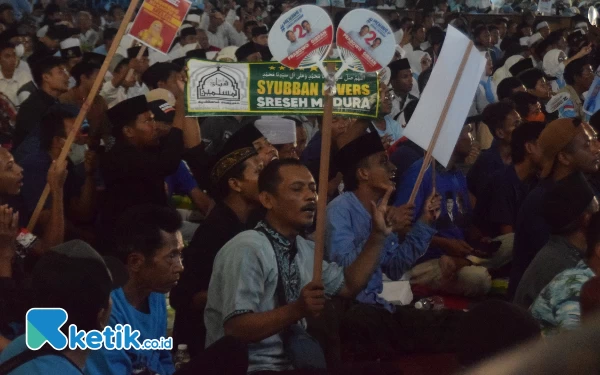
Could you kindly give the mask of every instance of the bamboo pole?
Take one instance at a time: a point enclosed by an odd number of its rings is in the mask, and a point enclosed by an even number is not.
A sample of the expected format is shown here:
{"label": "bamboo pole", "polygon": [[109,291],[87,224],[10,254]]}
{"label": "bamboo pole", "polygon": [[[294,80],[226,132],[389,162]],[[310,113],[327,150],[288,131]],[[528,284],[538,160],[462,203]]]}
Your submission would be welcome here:
{"label": "bamboo pole", "polygon": [[433,135],[431,139],[428,147],[420,170],[416,181],[410,196],[408,203],[413,204],[416,198],[417,193],[423,179],[425,172],[431,163],[432,157],[432,153],[436,144],[447,115],[447,113],[453,100],[456,90],[464,71],[465,67],[474,45],[472,41],[470,41],[463,56],[459,69],[451,87],[451,89],[445,103]]}
{"label": "bamboo pole", "polygon": [[[70,150],[72,144],[86,116],[88,111],[101,87],[110,64],[119,46],[121,40],[126,30],[128,24],[133,16],[139,0],[132,0],[125,14],[117,33],[97,76],[90,92],[82,106],[75,121],[75,125],[73,129],[69,134],[58,158],[57,161],[61,162],[65,160]],[[31,218],[28,224],[27,229],[31,232],[33,231],[50,192],[50,187],[47,183],[39,200]]]}
{"label": "bamboo pole", "polygon": [[[326,209],[328,194],[329,171],[332,127],[333,111],[333,94],[332,96],[329,88],[325,94],[324,103],[324,108],[321,131],[322,135],[321,148],[319,177],[318,196],[319,198],[317,203],[316,216],[315,248],[314,255],[313,282],[320,282],[322,274],[322,264],[324,256],[324,249],[326,220]],[[330,73],[335,70],[335,63],[327,63],[327,69]]]}

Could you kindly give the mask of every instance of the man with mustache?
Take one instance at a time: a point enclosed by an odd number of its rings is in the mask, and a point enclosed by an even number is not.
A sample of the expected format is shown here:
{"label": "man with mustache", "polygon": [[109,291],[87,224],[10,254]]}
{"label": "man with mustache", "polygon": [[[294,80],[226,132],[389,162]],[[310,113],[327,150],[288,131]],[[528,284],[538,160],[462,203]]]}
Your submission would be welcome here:
{"label": "man with mustache", "polygon": [[[382,255],[378,259],[374,272],[370,274],[367,286],[356,296],[356,302],[343,320],[340,334],[342,343],[363,354],[373,350],[372,356],[366,358],[373,360],[382,354],[382,348],[393,349],[395,340],[392,336],[406,336],[406,331],[401,330],[397,322],[403,321],[405,317],[403,309],[396,310],[392,304],[379,296],[383,289],[383,274],[393,280],[399,280],[416,262],[426,251],[433,236],[436,232],[431,226],[439,215],[440,197],[433,193],[429,198],[413,227],[409,229],[413,215],[414,205],[406,205],[396,208],[388,208],[385,215],[386,223],[391,224],[393,231],[377,242],[378,230],[373,224],[373,207],[371,202],[379,202],[387,192],[396,188],[394,183],[396,167],[390,162],[378,134],[373,132],[361,136],[342,147],[336,155],[336,163],[343,176],[345,192],[330,202],[327,208],[327,223],[326,246],[329,259],[343,267],[349,266],[364,252],[376,243]],[[397,327],[399,330],[387,329],[383,327]],[[403,241],[399,239],[399,235],[404,237]]]}
{"label": "man with mustache", "polygon": [[254,230],[242,232],[226,244],[216,256],[209,288],[205,318],[208,346],[228,334],[249,344],[249,373],[271,372],[285,372],[294,368],[288,356],[292,354],[284,348],[284,339],[290,331],[298,332],[303,330],[306,316],[318,316],[323,310],[325,303],[325,295],[353,298],[362,290],[377,267],[383,243],[393,228],[385,222],[388,200],[392,191],[390,186],[379,203],[371,202],[373,213],[373,236],[357,259],[345,268],[333,263],[323,262],[322,281],[313,281],[314,244],[300,236],[301,232],[312,225],[315,214],[317,199],[316,185],[310,171],[296,159],[272,161],[259,175],[259,197],[262,204],[267,210],[267,215]]}

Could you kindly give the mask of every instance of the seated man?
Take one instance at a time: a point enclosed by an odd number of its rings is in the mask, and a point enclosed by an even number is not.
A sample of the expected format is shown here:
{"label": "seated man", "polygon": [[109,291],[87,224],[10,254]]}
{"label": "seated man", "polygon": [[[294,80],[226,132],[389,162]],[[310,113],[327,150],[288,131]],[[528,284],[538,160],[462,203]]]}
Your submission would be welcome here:
{"label": "seated man", "polygon": [[[181,257],[183,245],[180,229],[182,221],[179,213],[173,209],[149,204],[131,208],[122,215],[116,226],[116,244],[118,256],[124,261],[128,276],[124,285],[110,293],[113,305],[108,325],[114,328],[118,325],[130,324],[131,329],[140,331],[138,340],[141,344],[145,340],[167,338],[167,321],[166,294],[176,285],[182,271]],[[149,374],[172,375],[175,369],[171,352],[172,346],[165,342],[164,347],[156,349],[137,349],[133,347],[120,350],[103,348],[93,353],[86,365],[86,372],[91,375]],[[223,340],[206,352],[210,357],[200,358],[193,366],[196,370],[185,373],[196,373],[217,374],[228,373],[243,374],[247,367],[247,358],[245,350],[228,338]],[[211,360],[213,365],[205,365]],[[204,371],[200,371],[204,363]]]}
{"label": "seated man", "polygon": [[295,120],[272,117],[273,118],[266,117],[255,121],[255,126],[277,150],[280,158],[285,159],[291,158],[295,159],[299,159],[299,155],[296,148],[296,124]]}
{"label": "seated man", "polygon": [[[378,134],[373,132],[361,136],[342,147],[336,156],[337,164],[343,175],[345,192],[330,202],[327,209],[326,249],[330,260],[344,267],[351,265],[363,252],[378,243],[382,253],[366,287],[356,298],[357,303],[346,313],[342,323],[341,341],[355,353],[371,360],[384,357],[390,350],[403,351],[410,345],[424,351],[435,349],[419,337],[432,337],[425,332],[431,327],[416,323],[410,327],[419,327],[420,333],[416,335],[402,323],[410,320],[415,321],[418,316],[407,316],[406,309],[398,309],[378,295],[383,291],[383,274],[393,280],[399,280],[427,250],[435,231],[431,226],[439,214],[440,197],[430,195],[413,227],[409,229],[413,216],[411,206],[389,207],[386,218],[394,230],[381,242],[377,239],[378,233],[372,225],[373,202],[379,202],[389,189],[393,189],[395,168],[389,160]],[[436,332],[439,343],[444,342],[436,350],[454,340],[454,330],[440,330]],[[397,337],[404,337],[404,343],[398,342]],[[450,336],[442,337],[444,332],[448,332]],[[420,315],[430,317],[426,312]]]}
{"label": "seated man", "polygon": [[183,250],[185,268],[180,281],[170,294],[171,305],[176,309],[174,332],[175,343],[187,343],[191,357],[204,350],[206,331],[203,319],[197,317],[203,315],[207,300],[207,293],[212,273],[212,267],[217,253],[228,241],[247,228],[250,214],[260,206],[258,195],[258,176],[263,167],[255,150],[249,146],[222,156],[213,168],[211,178],[214,186],[213,191],[218,203],[195,233],[190,244]]}
{"label": "seated man", "polygon": [[[28,219],[35,209],[46,184],[46,177],[53,163],[59,156],[68,136],[72,131],[77,113],[72,108],[65,105],[55,105],[42,118],[40,130],[40,149],[35,153],[25,156],[21,162],[21,166],[29,172],[24,174],[22,193],[24,210],[21,214]],[[95,218],[96,194],[96,185],[94,179],[94,174],[97,168],[95,152],[86,150],[86,159],[84,163],[85,177],[80,176],[75,170],[73,163],[69,161],[67,165],[68,174],[65,184],[64,194],[65,216],[71,224],[78,224],[90,223]],[[47,201],[46,209],[41,214],[39,224],[43,227],[47,226],[50,216],[50,208],[53,202]],[[74,235],[72,226],[69,234]]]}
{"label": "seated man", "polygon": [[467,176],[467,184],[470,192],[478,199],[481,191],[485,186],[490,176],[495,172],[503,169],[510,164],[511,150],[511,140],[512,132],[521,124],[521,117],[512,103],[503,102],[499,102],[488,105],[483,111],[482,116],[482,120],[489,128],[494,138],[492,145],[489,149],[482,151],[475,163],[470,169]]}
{"label": "seated man", "polygon": [[536,255],[523,275],[517,288],[513,302],[524,308],[529,308],[545,286],[559,273],[567,269],[575,267],[579,261],[583,259],[586,247],[586,238],[591,216],[599,210],[598,201],[582,173],[574,173],[559,182],[545,194],[542,208],[544,219],[551,229],[552,235],[547,243]]}
{"label": "seated man", "polygon": [[[71,241],[51,249],[38,261],[33,271],[32,283],[33,297],[33,305],[39,308],[60,308],[65,310],[68,315],[67,320],[62,326],[61,331],[67,336],[70,324],[76,325],[78,330],[88,331],[93,330],[102,331],[107,324],[111,311],[111,299],[110,294],[113,284],[110,272],[100,255],[86,243],[79,241]],[[13,375],[35,375],[50,374],[77,375],[82,374],[92,351],[66,348],[55,355],[43,355],[25,362],[9,373]],[[1,352],[0,358],[0,373],[6,373],[1,368],[9,360],[31,352],[26,345],[25,334],[18,337]],[[41,354],[47,346],[41,348]]]}
{"label": "seated man", "polygon": [[541,149],[543,157],[543,167],[540,173],[541,181],[526,197],[518,214],[515,229],[512,267],[511,265],[508,293],[512,299],[525,271],[537,253],[548,241],[550,234],[550,229],[542,214],[543,198],[546,192],[558,182],[576,172],[587,174],[597,173],[600,163],[600,147],[595,130],[588,124],[577,119],[565,119],[551,121],[544,129],[538,138],[538,144]]}
{"label": "seated man", "polygon": [[513,233],[519,208],[536,181],[536,175],[541,169],[541,149],[537,143],[537,139],[545,127],[545,123],[533,122],[519,127],[512,133],[511,148],[511,154],[512,164],[506,168],[499,170],[491,176],[485,188],[481,190],[474,211],[476,225],[483,235],[492,238],[506,234]]}
{"label": "seated man", "polygon": [[[139,340],[156,339],[167,336],[166,331],[167,312],[165,295],[175,286],[183,269],[181,262],[181,253],[183,246],[180,230],[182,220],[177,211],[169,208],[152,205],[142,205],[130,209],[123,214],[117,223],[115,232],[117,249],[116,254],[122,259],[128,270],[128,279],[126,284],[111,293],[113,306],[108,325],[114,327],[118,324],[130,324],[132,329],[140,330]],[[90,358],[88,372],[92,374],[130,374],[147,371],[163,375],[170,375],[175,371],[170,350],[138,350],[132,348],[127,350],[111,350],[103,349],[97,352]]]}
{"label": "seated man", "polygon": [[59,164],[54,163],[48,172],[48,181],[50,188],[50,198],[52,202],[49,223],[38,238],[24,229],[19,229],[21,224],[26,225],[26,220],[19,224],[19,213],[20,205],[15,201],[22,188],[23,170],[14,160],[10,152],[0,147],[0,211],[1,225],[13,233],[9,236],[5,236],[0,243],[0,353],[13,338],[23,333],[23,318],[30,304],[30,267],[39,256],[50,247],[61,244],[64,240],[63,189],[66,172],[66,162]]}
{"label": "seated man", "polygon": [[[471,124],[466,123],[460,135],[447,168],[437,166],[435,191],[442,196],[442,213],[435,226],[437,233],[433,238],[426,254],[419,259],[419,264],[410,271],[412,283],[426,286],[434,290],[439,290],[460,295],[475,296],[486,294],[491,286],[491,277],[485,268],[472,265],[470,261],[466,259],[480,244],[480,239],[472,230],[471,218],[472,212],[465,174],[455,166],[468,156],[472,149]],[[407,171],[397,193],[394,205],[399,206],[408,201],[416,181],[423,162],[423,158],[413,164]],[[417,192],[415,203],[416,212],[421,212],[428,196],[433,192],[432,168],[428,167],[424,175],[423,180]],[[470,239],[473,245],[469,244]]]}
{"label": "seated man", "polygon": [[545,334],[550,334],[562,329],[573,329],[579,327],[581,323],[580,295],[584,284],[589,280],[595,277],[600,271],[600,214],[594,214],[590,220],[590,224],[587,233],[587,251],[584,258],[575,267],[561,272],[543,289],[535,300],[530,309],[533,316],[539,323]]}
{"label": "seated man", "polygon": [[344,268],[332,263],[322,262],[322,277],[313,282],[314,244],[298,235],[313,224],[317,199],[316,184],[308,169],[295,159],[271,162],[259,175],[260,201],[267,210],[266,218],[257,225],[256,229],[240,233],[225,245],[216,256],[208,292],[208,300],[205,312],[205,321],[207,332],[206,344],[210,345],[227,334],[236,337],[249,344],[249,373],[293,370],[294,366],[289,357],[292,353],[284,348],[284,338],[291,332],[302,332],[305,317],[318,315],[323,311],[326,295],[353,298],[364,288],[378,264],[385,239],[392,231],[392,227],[386,223],[385,216],[391,188],[373,210],[372,217],[374,234],[371,242],[350,265]]}

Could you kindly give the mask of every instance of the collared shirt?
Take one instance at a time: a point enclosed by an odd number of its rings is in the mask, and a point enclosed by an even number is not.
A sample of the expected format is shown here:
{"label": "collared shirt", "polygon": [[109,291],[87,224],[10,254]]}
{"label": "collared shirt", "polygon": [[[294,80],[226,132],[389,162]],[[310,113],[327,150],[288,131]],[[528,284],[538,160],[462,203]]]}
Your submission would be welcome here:
{"label": "collared shirt", "polygon": [[[331,201],[327,207],[326,247],[328,259],[342,266],[346,267],[353,263],[362,251],[371,233],[372,227],[372,217],[353,192],[346,192]],[[356,298],[359,302],[384,306],[390,312],[394,312],[394,306],[384,299],[378,296],[383,290],[383,276],[384,272],[391,280],[399,280],[406,271],[410,270],[419,258],[426,252],[435,230],[427,225],[417,221],[411,230],[401,242],[396,233],[391,233],[385,240],[378,266],[372,275],[366,287]]]}
{"label": "collared shirt", "polygon": [[581,260],[575,267],[564,271],[558,274],[540,293],[532,305],[530,311],[532,315],[539,323],[544,334],[553,334],[562,329],[574,329],[579,327],[581,318],[580,297],[581,290],[584,284],[592,278],[596,276],[593,270],[588,266],[584,260]]}
{"label": "collared shirt", "polygon": [[[208,300],[204,316],[207,332],[206,347],[225,336],[224,325],[228,320],[236,316],[253,312],[258,313],[271,311],[280,307],[276,291],[279,273],[275,251],[266,235],[256,230],[250,230],[239,234],[226,244],[218,253],[215,259],[208,294]],[[249,373],[257,371],[280,371],[292,369],[292,365],[285,352],[282,335],[278,333],[259,342],[248,344],[249,358]],[[298,264],[300,290],[313,279],[314,253],[314,243],[297,235],[296,240],[297,253],[291,262]],[[330,263],[323,261],[322,279],[326,294],[331,296],[338,294],[344,284],[344,269],[334,263]]]}
{"label": "collared shirt", "polygon": [[42,117],[48,109],[51,106],[58,103],[58,99],[51,96],[41,89],[35,91],[21,104],[19,112],[17,116],[13,146],[17,147],[34,128],[39,126]]}
{"label": "collared shirt", "polygon": [[491,175],[496,171],[505,169],[507,167],[504,163],[500,154],[499,141],[494,139],[490,148],[481,152],[481,153],[474,164],[470,169],[467,175],[467,182],[469,190],[478,199],[481,191],[486,185]]}
{"label": "collared shirt", "polygon": [[187,343],[191,353],[196,353],[204,349],[206,330],[203,319],[198,317],[202,312],[195,310],[191,307],[193,296],[197,293],[208,290],[215,258],[220,249],[235,236],[247,228],[229,207],[220,201],[211,211],[204,221],[196,231],[191,242],[183,251],[183,258],[184,270],[177,285],[170,293],[170,302],[177,312],[174,327],[174,338],[177,343]]}
{"label": "collared shirt", "polygon": [[145,84],[137,82],[135,85],[127,89],[121,86],[115,88],[111,81],[106,81],[103,85],[100,95],[104,98],[109,108],[111,108],[122,101],[131,98],[142,95],[144,95],[150,91]]}
{"label": "collared shirt", "polygon": [[417,97],[409,93],[404,100],[398,96],[392,102],[392,110],[389,116],[396,121],[402,125],[404,121],[404,116],[401,116],[406,106],[410,101],[418,99]]}
{"label": "collared shirt", "polygon": [[577,248],[566,238],[561,236],[553,235],[548,242],[537,254],[523,275],[515,294],[514,303],[519,305],[524,308],[529,308],[545,286],[549,284],[556,275],[567,269],[575,267],[580,260],[582,260],[582,255],[585,250]]}
{"label": "collared shirt", "polygon": [[[470,225],[472,213],[465,176],[459,169],[447,170],[441,167],[436,168],[436,191],[442,196],[441,215],[434,225],[438,236],[446,238],[465,240],[465,229]],[[394,206],[399,206],[408,202],[424,159],[421,159],[412,165],[406,172],[401,185],[398,188]],[[418,190],[415,201],[415,214],[422,212],[425,201],[432,191],[432,170],[430,166],[425,173],[421,185]],[[426,254],[420,258],[419,262],[439,258],[444,253],[441,249],[430,246]]]}
{"label": "collared shirt", "polygon": [[515,228],[512,264],[510,274],[509,286],[508,290],[509,296],[513,296],[525,271],[540,249],[547,243],[550,236],[550,229],[542,215],[542,203],[544,194],[555,184],[550,178],[540,181],[540,182],[527,196],[523,202],[518,213]]}
{"label": "collared shirt", "polygon": [[528,193],[531,189],[531,185],[520,180],[516,173],[515,167],[512,165],[504,169],[494,173],[478,197],[475,209],[476,224],[481,231],[487,236],[494,238],[501,234],[500,229],[500,225],[510,225],[514,228],[516,223],[518,211]]}
{"label": "collared shirt", "polygon": [[18,70],[17,68],[11,78],[5,78],[0,70],[0,92],[6,95],[11,102],[17,107],[21,104],[18,98],[18,92],[21,87],[32,80],[32,76],[23,70]]}

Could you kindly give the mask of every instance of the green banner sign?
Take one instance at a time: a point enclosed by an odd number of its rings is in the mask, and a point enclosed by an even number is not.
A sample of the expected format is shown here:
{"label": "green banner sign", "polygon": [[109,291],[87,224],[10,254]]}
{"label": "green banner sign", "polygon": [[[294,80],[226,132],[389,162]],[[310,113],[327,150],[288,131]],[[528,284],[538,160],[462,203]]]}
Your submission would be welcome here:
{"label": "green banner sign", "polygon": [[[226,63],[193,59],[188,61],[188,83],[186,87],[186,116],[269,115],[318,115],[323,113],[324,97],[324,78],[318,67],[292,69],[275,62],[241,63]],[[348,70],[341,75],[336,84],[337,93],[334,97],[334,114],[360,117],[377,118],[379,110],[379,82],[375,73],[359,73]],[[341,66],[341,62],[336,62],[337,69]]]}

